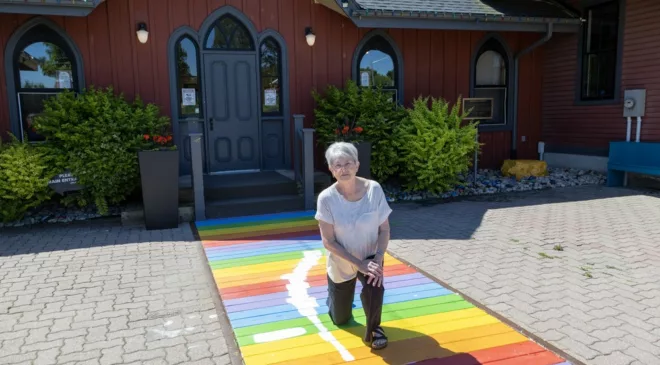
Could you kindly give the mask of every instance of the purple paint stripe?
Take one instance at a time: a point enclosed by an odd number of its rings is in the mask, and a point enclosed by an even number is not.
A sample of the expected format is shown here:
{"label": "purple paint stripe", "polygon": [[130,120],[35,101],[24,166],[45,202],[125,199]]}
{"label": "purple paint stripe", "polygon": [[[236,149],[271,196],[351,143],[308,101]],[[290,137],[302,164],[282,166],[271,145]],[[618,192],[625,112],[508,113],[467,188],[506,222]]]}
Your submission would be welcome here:
{"label": "purple paint stripe", "polygon": [[556,364],[554,365],[571,365],[573,364],[567,361],[565,362],[564,362]]}
{"label": "purple paint stripe", "polygon": [[[275,293],[228,300],[224,301],[226,310],[230,312],[245,310],[240,308],[234,310],[234,307],[249,305],[258,305],[253,308],[265,307],[275,305],[273,301],[284,301],[281,303],[286,304],[286,300],[289,296],[288,290]],[[433,282],[420,273],[413,274],[398,275],[385,278],[385,282],[386,288],[394,288]],[[316,286],[308,289],[308,295],[319,298],[319,294],[327,293],[327,286]],[[356,283],[356,291],[361,290],[361,283]]]}
{"label": "purple paint stripe", "polygon": [[224,253],[248,250],[258,250],[271,247],[276,247],[306,243],[317,243],[321,239],[314,236],[310,236],[308,237],[302,237],[296,240],[280,240],[262,241],[251,243],[237,244],[229,246],[213,247],[205,248],[206,255],[213,254]]}

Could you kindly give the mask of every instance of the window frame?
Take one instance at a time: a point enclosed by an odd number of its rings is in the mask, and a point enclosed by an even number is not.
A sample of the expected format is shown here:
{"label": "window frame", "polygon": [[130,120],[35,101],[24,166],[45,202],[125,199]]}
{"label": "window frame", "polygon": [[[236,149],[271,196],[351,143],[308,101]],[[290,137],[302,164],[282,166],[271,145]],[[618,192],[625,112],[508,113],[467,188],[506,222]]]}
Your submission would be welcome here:
{"label": "window frame", "polygon": [[[256,47],[252,32],[250,30],[241,20],[231,14],[226,13],[215,20],[210,26],[203,39],[203,49],[206,51],[216,51],[239,52],[251,52],[258,51],[254,48]],[[242,28],[248,38],[250,42],[250,48],[218,48],[208,47],[208,43],[210,35],[220,23],[224,18],[229,18],[235,23],[235,27],[232,32],[228,39],[229,41],[228,46],[234,38],[238,30]]]}
{"label": "window frame", "polygon": [[[513,109],[515,93],[514,89],[516,86],[513,80],[515,70],[513,60],[512,53],[508,47],[507,43],[498,34],[490,34],[485,36],[477,46],[472,56],[470,73],[471,77],[470,84],[470,97],[475,97],[476,90],[493,89],[503,89],[505,99],[503,120],[499,123],[479,123],[478,129],[491,132],[496,131],[508,131],[513,129]],[[488,51],[492,51],[500,55],[505,64],[506,70],[504,81],[504,85],[477,85],[477,65],[480,57]]]}
{"label": "window frame", "polygon": [[[40,24],[33,27],[23,34],[20,39],[16,44],[13,51],[11,60],[13,69],[14,79],[15,94],[22,92],[38,91],[43,92],[62,92],[68,90],[78,93],[80,91],[79,82],[78,66],[75,52],[59,34],[51,31],[47,25]],[[71,89],[57,88],[24,88],[22,85],[18,60],[22,51],[36,43],[50,43],[60,48],[71,63]]]}
{"label": "window frame", "polygon": [[618,3],[617,41],[616,54],[616,60],[614,72],[613,96],[609,98],[583,98],[583,86],[585,54],[584,49],[585,47],[586,33],[588,29],[586,24],[583,24],[578,36],[577,59],[574,104],[586,106],[596,105],[615,105],[620,103],[622,94],[621,89],[622,60],[623,44],[623,38],[625,26],[625,1],[617,0],[587,0],[583,2],[583,17],[585,17],[589,10],[610,3]]}
{"label": "window frame", "polygon": [[[11,133],[22,141],[24,140],[24,122],[22,118],[22,109],[20,105],[19,94],[58,94],[68,90],[78,94],[85,86],[85,78],[83,66],[83,59],[80,50],[65,30],[48,18],[39,16],[26,21],[16,29],[6,42],[4,66],[7,96],[9,108],[9,119]],[[22,88],[18,60],[21,52],[27,47],[38,42],[47,42],[55,45],[63,51],[71,63],[71,88],[67,89],[55,88]],[[39,141],[31,141],[28,143],[43,143]]]}
{"label": "window frame", "polygon": [[[394,87],[382,87],[382,91],[395,91],[395,104],[403,105],[404,99],[404,80],[403,76],[404,70],[403,57],[398,47],[392,38],[386,32],[379,30],[374,30],[365,35],[356,48],[353,56],[352,69],[353,79],[360,88],[363,88],[360,84],[360,65],[363,58],[367,51],[372,50],[378,50],[390,56],[394,67]],[[388,48],[387,51],[371,44],[381,42]],[[377,86],[371,86],[373,89]]]}
{"label": "window frame", "polygon": [[262,56],[263,58],[262,47],[268,42],[272,42],[277,48],[277,72],[279,81],[278,106],[278,111],[274,112],[264,112],[265,102],[263,94],[261,98],[260,113],[262,117],[283,117],[284,113],[283,106],[284,105],[283,98],[284,98],[283,93],[283,56],[282,54],[283,50],[279,41],[272,36],[269,35],[260,40],[259,45],[258,57],[259,59],[259,77],[260,93],[263,93],[264,87],[262,83],[264,78],[262,71]]}
{"label": "window frame", "polygon": [[201,69],[201,51],[197,39],[188,34],[182,34],[176,41],[174,47],[174,57],[178,60],[178,48],[180,43],[186,39],[190,40],[195,48],[196,53],[197,79],[197,85],[198,89],[196,92],[196,97],[199,102],[199,113],[191,114],[184,114],[182,106],[182,97],[181,93],[182,87],[180,80],[179,68],[175,68],[175,74],[176,80],[175,80],[177,92],[177,106],[178,114],[177,112],[178,119],[195,118],[204,118],[203,97],[203,81]]}

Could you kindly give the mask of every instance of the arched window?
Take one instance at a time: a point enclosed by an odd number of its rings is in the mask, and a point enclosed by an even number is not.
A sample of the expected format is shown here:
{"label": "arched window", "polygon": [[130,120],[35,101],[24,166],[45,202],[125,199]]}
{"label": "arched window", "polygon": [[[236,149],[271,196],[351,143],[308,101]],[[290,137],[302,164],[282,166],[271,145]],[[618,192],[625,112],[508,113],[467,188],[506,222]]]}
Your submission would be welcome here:
{"label": "arched window", "polygon": [[401,67],[398,53],[393,46],[391,42],[382,35],[377,34],[368,38],[364,44],[358,50],[356,68],[357,84],[362,87],[379,87],[384,91],[392,94],[392,101],[397,102],[401,98],[400,71]]}
{"label": "arched window", "polygon": [[270,116],[278,115],[282,115],[282,91],[280,86],[282,78],[282,65],[281,46],[272,37],[268,37],[261,43],[260,50],[260,75],[262,94],[262,114]]}
{"label": "arched window", "polygon": [[32,119],[43,111],[43,101],[65,90],[79,91],[79,80],[77,60],[72,49],[60,35],[46,25],[41,24],[35,26],[23,34],[15,46],[12,60],[13,64],[15,89],[18,107],[18,115],[21,137],[27,135],[28,141],[33,142],[44,141],[43,137],[39,135],[32,125]]}
{"label": "arched window", "polygon": [[254,44],[249,31],[244,25],[233,16],[228,14],[219,18],[213,25],[208,33],[205,43],[205,49],[224,50],[254,50]]}
{"label": "arched window", "polygon": [[201,106],[201,81],[199,77],[199,59],[197,43],[188,36],[184,36],[176,43],[176,71],[179,105],[179,115],[181,118],[202,116]]}
{"label": "arched window", "polygon": [[478,51],[474,68],[474,97],[479,98],[493,98],[493,119],[489,120],[480,120],[480,125],[503,125],[507,124],[507,116],[509,64],[507,53],[502,44],[494,38],[490,38]]}

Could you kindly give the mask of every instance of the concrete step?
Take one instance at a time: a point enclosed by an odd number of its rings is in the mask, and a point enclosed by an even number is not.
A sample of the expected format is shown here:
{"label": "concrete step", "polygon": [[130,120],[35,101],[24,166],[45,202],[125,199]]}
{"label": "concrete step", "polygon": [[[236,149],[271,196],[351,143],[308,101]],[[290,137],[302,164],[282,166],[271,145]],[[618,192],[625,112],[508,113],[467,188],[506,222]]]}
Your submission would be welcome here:
{"label": "concrete step", "polygon": [[256,197],[220,200],[206,201],[206,211],[207,219],[214,218],[220,218],[266,214],[304,210],[304,200],[302,196],[295,194],[287,195],[263,196]]}

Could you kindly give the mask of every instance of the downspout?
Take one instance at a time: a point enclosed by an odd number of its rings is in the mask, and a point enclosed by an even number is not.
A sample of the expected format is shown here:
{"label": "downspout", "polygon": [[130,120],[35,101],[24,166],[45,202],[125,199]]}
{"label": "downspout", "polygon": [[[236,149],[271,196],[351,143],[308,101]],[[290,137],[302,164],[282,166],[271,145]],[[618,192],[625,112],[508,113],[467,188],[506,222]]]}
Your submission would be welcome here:
{"label": "downspout", "polygon": [[553,23],[547,23],[547,31],[545,36],[526,48],[517,53],[514,57],[514,83],[513,81],[514,89],[513,112],[513,125],[512,140],[511,159],[517,159],[517,143],[518,133],[517,129],[518,121],[518,110],[519,88],[518,82],[519,80],[519,59],[526,54],[549,41],[553,35]]}

